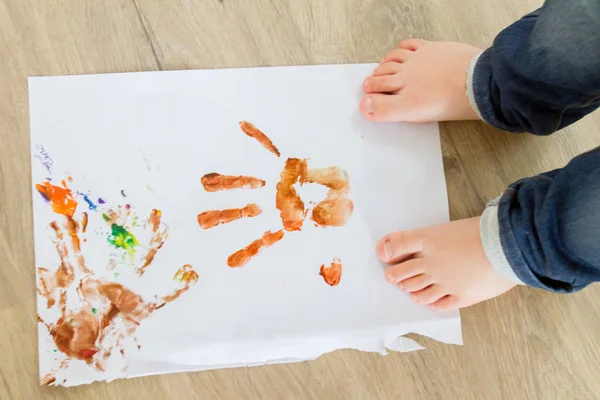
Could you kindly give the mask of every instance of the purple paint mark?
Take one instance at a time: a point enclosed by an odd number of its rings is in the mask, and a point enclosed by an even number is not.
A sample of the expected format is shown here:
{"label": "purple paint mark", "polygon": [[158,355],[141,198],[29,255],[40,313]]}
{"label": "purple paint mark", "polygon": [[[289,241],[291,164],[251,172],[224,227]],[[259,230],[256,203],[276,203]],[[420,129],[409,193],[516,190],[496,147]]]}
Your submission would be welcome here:
{"label": "purple paint mark", "polygon": [[49,173],[52,174],[52,169],[53,161],[42,145],[36,145],[37,154],[34,155],[34,158],[37,158]]}
{"label": "purple paint mark", "polygon": [[104,204],[106,203],[102,198],[98,198],[98,204]]}

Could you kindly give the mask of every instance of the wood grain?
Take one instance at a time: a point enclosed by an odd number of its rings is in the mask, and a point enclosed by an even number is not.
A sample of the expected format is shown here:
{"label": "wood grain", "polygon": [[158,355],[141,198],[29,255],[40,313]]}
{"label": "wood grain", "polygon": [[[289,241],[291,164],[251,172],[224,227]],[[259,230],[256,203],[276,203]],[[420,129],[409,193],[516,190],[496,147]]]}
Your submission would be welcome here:
{"label": "wood grain", "polygon": [[[434,40],[461,40],[483,47],[488,46],[498,31],[542,3],[534,0],[177,0],[73,0],[0,0],[0,267],[0,399],[153,398],[212,399],[600,399],[600,352],[598,344],[600,292],[595,286],[568,297],[520,287],[506,295],[463,311],[465,346],[448,346],[423,338],[416,338],[429,349],[419,352],[382,356],[341,350],[312,362],[141,378],[67,389],[38,387],[33,251],[26,76],[157,70],[364,62],[374,62],[404,37],[421,37]],[[452,219],[479,215],[487,201],[514,180],[564,165],[571,157],[600,144],[600,114],[596,114],[549,138],[506,134],[476,122],[442,124],[442,141]]]}

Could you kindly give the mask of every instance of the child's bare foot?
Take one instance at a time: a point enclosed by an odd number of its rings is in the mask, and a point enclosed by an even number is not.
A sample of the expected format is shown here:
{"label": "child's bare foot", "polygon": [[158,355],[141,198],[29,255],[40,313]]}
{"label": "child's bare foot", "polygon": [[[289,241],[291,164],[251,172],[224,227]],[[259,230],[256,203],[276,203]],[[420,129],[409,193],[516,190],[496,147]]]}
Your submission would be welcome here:
{"label": "child's bare foot", "polygon": [[373,72],[372,76],[366,78],[363,84],[365,95],[361,101],[360,108],[362,114],[372,121],[384,121],[427,122],[431,121],[479,119],[467,98],[467,74],[471,60],[482,50],[465,44],[445,42],[430,42],[419,39],[407,39],[399,44],[398,48],[391,51],[383,58],[380,64]]}
{"label": "child's bare foot", "polygon": [[382,261],[391,265],[385,271],[387,280],[395,284],[402,290],[410,293],[413,300],[418,303],[427,304],[438,310],[446,310],[464,307],[495,297],[517,286],[499,275],[493,268],[486,257],[479,234],[479,217],[426,228],[393,233],[382,238],[377,246],[377,252]]}

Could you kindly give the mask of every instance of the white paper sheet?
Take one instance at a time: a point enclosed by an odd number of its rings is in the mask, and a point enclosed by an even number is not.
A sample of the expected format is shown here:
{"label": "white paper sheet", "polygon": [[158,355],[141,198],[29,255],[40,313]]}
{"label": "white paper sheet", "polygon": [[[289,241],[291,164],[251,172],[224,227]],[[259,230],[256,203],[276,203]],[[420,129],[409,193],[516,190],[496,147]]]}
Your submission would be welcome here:
{"label": "white paper sheet", "polygon": [[[412,331],[446,343],[461,344],[459,312],[440,313],[416,304],[384,279],[383,269],[374,252],[376,241],[387,232],[448,221],[447,199],[437,124],[376,124],[363,119],[358,111],[362,79],[372,71],[373,65],[322,66],[161,72],[60,77],[37,77],[29,79],[36,266],[38,270],[38,291],[40,375],[44,383],[71,385],[151,374],[308,360],[334,350],[348,348],[375,352],[419,350],[419,344],[401,336]],[[259,253],[241,268],[229,268],[228,256],[269,232],[283,229],[275,192],[287,157],[307,158],[309,168],[336,166],[348,172],[353,213],[343,227],[316,227],[308,212],[301,231],[286,232],[283,239]],[[267,183],[261,188],[206,192],[199,179],[211,172],[258,177]],[[204,230],[196,220],[202,211],[242,207],[255,202],[263,213]],[[99,288],[88,302],[79,286],[94,285],[88,282],[114,282],[141,296],[145,306],[128,315],[125,303],[134,301],[122,290],[100,296]],[[36,183],[48,190],[68,187],[76,204],[69,232],[69,199],[56,210],[38,193]],[[279,158],[241,131],[237,122],[247,120],[267,135],[282,153]],[[307,183],[296,189],[309,209],[328,195],[326,187]],[[330,287],[320,274],[320,265],[328,265],[336,257],[344,264],[339,285]],[[112,228],[115,223],[134,235],[138,243],[129,253],[115,245]],[[61,248],[63,252],[63,272],[72,267],[72,282],[43,297],[43,291],[57,282]],[[162,211],[159,233],[169,233],[160,249],[148,218],[154,209]],[[166,295],[184,287],[187,278],[189,289],[175,300],[153,311]],[[141,277],[138,272],[150,250],[157,253]],[[81,241],[81,259],[72,239],[75,233]],[[96,326],[91,338],[85,338],[82,329]],[[113,211],[130,217],[116,221]],[[113,318],[107,328],[102,327],[109,313]],[[83,213],[87,213],[87,228],[83,233]],[[50,225],[55,220],[63,240]],[[185,274],[172,278],[186,264]],[[65,302],[61,320],[61,291]],[[55,303],[48,309],[48,298]]]}

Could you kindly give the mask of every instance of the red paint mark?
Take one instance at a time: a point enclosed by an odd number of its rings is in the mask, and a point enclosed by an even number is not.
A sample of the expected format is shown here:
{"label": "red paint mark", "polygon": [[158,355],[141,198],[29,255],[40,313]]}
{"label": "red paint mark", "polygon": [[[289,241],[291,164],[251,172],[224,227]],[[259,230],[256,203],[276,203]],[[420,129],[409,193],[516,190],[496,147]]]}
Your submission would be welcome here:
{"label": "red paint mark", "polygon": [[246,247],[231,255],[228,259],[228,266],[234,268],[241,267],[248,263],[251,259],[259,253],[262,248],[271,246],[280,240],[284,237],[284,231],[281,230],[273,233],[269,231],[265,232],[260,239],[256,240]]}
{"label": "red paint mark", "polygon": [[340,258],[334,258],[331,264],[327,267],[323,264],[320,268],[320,274],[323,278],[325,282],[331,286],[335,286],[338,285],[341,279],[342,271],[342,264]]}
{"label": "red paint mark", "polygon": [[255,139],[265,148],[274,154],[278,157],[280,157],[280,153],[279,151],[268,137],[261,131],[252,124],[246,121],[240,121],[240,127],[246,135]]}

